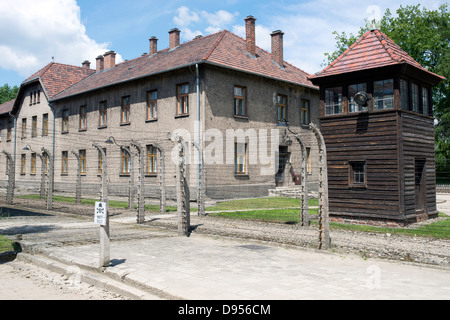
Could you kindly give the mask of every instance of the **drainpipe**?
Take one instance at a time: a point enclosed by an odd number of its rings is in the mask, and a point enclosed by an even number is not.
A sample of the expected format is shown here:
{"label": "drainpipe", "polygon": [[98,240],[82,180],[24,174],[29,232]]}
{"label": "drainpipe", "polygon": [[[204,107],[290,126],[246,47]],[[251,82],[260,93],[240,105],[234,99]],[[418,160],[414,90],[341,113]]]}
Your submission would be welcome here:
{"label": "drainpipe", "polygon": [[[48,104],[52,112],[53,116],[53,127],[52,146],[52,157],[53,169],[54,171],[55,161],[55,131],[55,110],[53,106],[53,103],[49,102]],[[55,188],[54,185],[54,172],[53,172],[52,176],[53,182],[52,180],[53,185],[53,189]]]}
{"label": "drainpipe", "polygon": [[[197,62],[196,67],[196,84],[197,116],[197,124],[198,126],[196,142],[198,146],[201,146],[201,135],[200,114],[200,87],[199,82],[200,84],[199,73],[199,67]],[[197,193],[199,192],[200,178],[200,162],[201,156],[199,148],[197,151],[198,155],[197,174]]]}

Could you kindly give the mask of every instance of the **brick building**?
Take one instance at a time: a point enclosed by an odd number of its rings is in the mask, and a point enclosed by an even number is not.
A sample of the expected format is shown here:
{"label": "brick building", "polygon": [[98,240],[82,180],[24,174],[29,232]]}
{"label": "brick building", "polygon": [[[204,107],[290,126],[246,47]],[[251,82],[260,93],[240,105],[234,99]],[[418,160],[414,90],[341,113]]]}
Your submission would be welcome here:
{"label": "brick building", "polygon": [[[41,171],[36,155],[44,147],[51,151],[54,161],[55,190],[73,192],[76,179],[78,162],[72,152],[79,154],[83,194],[98,194],[100,182],[100,156],[93,143],[105,146],[108,163],[108,176],[111,194],[127,194],[131,173],[137,170],[137,161],[131,161],[134,155],[115,145],[104,144],[109,137],[113,137],[118,145],[128,145],[133,138],[145,149],[145,197],[159,197],[158,169],[160,155],[157,146],[165,151],[167,194],[173,197],[175,189],[175,165],[172,160],[174,145],[168,138],[169,134],[177,133],[189,142],[197,142],[204,148],[206,195],[214,199],[225,198],[263,196],[276,186],[289,186],[294,184],[291,173],[301,170],[301,156],[299,144],[284,131],[272,142],[272,131],[279,121],[289,121],[292,130],[300,133],[307,147],[310,189],[317,189],[317,171],[315,165],[318,151],[315,138],[307,125],[311,122],[318,123],[319,111],[319,89],[308,80],[308,74],[283,60],[283,33],[278,30],[272,33],[272,53],[257,47],[255,43],[255,18],[250,16],[245,19],[246,40],[226,30],[180,44],[180,32],[177,28],[169,31],[170,47],[159,51],[156,37],[149,38],[149,53],[135,59],[116,64],[114,51],[108,52],[97,58],[95,71],[86,61],[81,68],[51,63],[21,84],[17,100],[3,107],[1,123],[2,149],[16,156],[16,188],[38,189]],[[192,147],[190,176],[191,197],[195,198],[198,175],[195,161],[197,152]],[[276,163],[266,161],[274,148]],[[1,170],[0,179],[5,184],[7,179],[5,171]],[[5,157],[0,157],[0,168],[6,168]],[[23,149],[29,145],[32,151]],[[271,163],[275,166],[268,172]],[[261,152],[269,145],[268,151]]]}

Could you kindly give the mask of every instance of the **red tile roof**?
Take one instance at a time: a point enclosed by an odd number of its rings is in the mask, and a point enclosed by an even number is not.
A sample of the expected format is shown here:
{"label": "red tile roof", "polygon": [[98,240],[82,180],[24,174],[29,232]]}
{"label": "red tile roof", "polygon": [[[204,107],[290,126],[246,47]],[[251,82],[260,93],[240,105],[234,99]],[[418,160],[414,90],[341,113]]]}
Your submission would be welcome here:
{"label": "red tile roof", "polygon": [[146,77],[192,65],[196,63],[207,63],[254,74],[317,89],[308,79],[307,73],[286,62],[283,69],[278,66],[272,61],[271,54],[259,48],[256,49],[256,58],[249,55],[246,51],[246,41],[231,32],[226,30],[187,42],[171,50],[167,49],[162,50],[153,55],[145,55],[138,58],[121,63],[110,69],[98,72],[78,83],[54,97],[54,101],[60,99],[135,79]]}
{"label": "red tile roof", "polygon": [[354,43],[340,56],[328,66],[320,72],[309,77],[309,79],[316,79],[334,75],[394,65],[406,63],[428,73],[443,79],[444,78],[429,71],[418,63],[387,36],[380,31],[375,29],[367,32],[359,39]]}
{"label": "red tile roof", "polygon": [[31,81],[40,78],[41,81],[47,94],[50,99],[62,91],[68,88],[78,82],[96,72],[91,69],[80,67],[51,62],[43,68],[24,81],[22,85],[26,84]]}

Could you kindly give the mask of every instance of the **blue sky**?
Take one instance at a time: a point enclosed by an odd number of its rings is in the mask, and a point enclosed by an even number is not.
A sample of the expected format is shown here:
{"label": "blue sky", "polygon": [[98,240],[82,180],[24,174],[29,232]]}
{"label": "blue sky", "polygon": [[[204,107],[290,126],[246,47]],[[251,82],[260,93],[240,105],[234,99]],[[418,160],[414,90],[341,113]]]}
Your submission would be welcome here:
{"label": "blue sky", "polygon": [[[81,66],[82,60],[91,60],[91,67],[95,68],[95,57],[109,50],[113,50],[118,53],[118,61],[135,58],[148,51],[149,44],[148,40],[152,35],[158,38],[158,49],[168,48],[168,31],[177,26],[181,31],[181,42],[187,41],[199,34],[206,35],[226,29],[245,38],[244,18],[252,14],[256,19],[256,37],[257,45],[270,52],[270,32],[281,29],[284,33],[284,59],[309,73],[319,72],[323,67],[324,53],[334,51],[335,40],[332,31],[355,33],[365,24],[364,19],[381,18],[388,7],[394,14],[400,5],[417,4],[417,1],[381,0],[374,1],[352,0],[263,0],[256,1],[236,0],[211,1],[207,0],[193,0],[189,1],[175,0],[158,1],[152,0],[49,0],[0,0],[0,84],[18,85],[29,76],[52,61]],[[428,9],[437,9],[445,0],[423,0],[419,3]]]}

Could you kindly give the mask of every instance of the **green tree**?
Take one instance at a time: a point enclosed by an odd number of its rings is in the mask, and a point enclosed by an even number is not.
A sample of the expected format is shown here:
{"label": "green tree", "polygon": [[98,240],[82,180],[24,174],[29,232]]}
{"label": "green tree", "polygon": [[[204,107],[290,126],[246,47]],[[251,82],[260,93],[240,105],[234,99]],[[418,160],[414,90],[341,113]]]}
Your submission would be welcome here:
{"label": "green tree", "polygon": [[434,116],[436,120],[435,130],[436,160],[436,167],[437,175],[450,181],[450,88],[449,84],[450,74],[450,16],[447,4],[443,4],[438,10],[428,10],[417,5],[402,6],[396,11],[397,16],[393,16],[388,8],[380,21],[366,21],[366,25],[360,29],[357,35],[334,32],[336,43],[336,50],[332,53],[325,53],[324,65],[329,64],[338,57],[368,30],[372,29],[374,25],[389,37],[413,58],[430,71],[445,77],[445,81],[441,82],[433,91]]}
{"label": "green tree", "polygon": [[19,89],[17,86],[11,87],[7,84],[3,85],[5,86],[0,87],[0,104],[2,104],[16,98]]}

